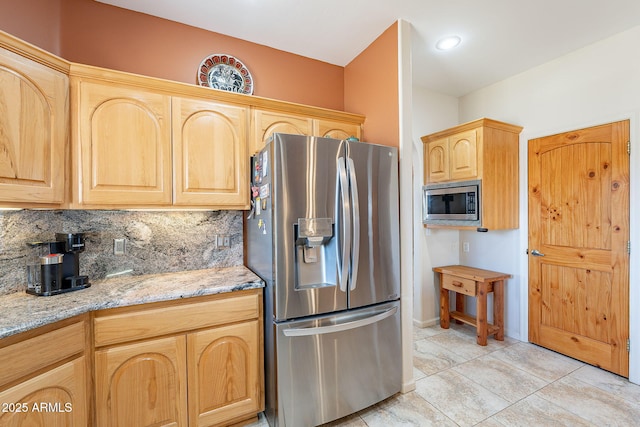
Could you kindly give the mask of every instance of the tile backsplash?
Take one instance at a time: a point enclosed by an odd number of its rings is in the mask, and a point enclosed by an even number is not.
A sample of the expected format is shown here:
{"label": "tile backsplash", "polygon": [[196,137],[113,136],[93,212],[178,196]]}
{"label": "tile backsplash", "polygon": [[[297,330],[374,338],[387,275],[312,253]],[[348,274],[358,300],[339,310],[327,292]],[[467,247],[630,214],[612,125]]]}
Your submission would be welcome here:
{"label": "tile backsplash", "polygon": [[[26,290],[25,266],[34,253],[28,242],[55,240],[55,232],[71,233],[86,232],[86,249],[80,256],[80,274],[89,276],[90,280],[103,279],[109,275],[121,273],[136,275],[243,265],[242,211],[140,211],[21,210],[17,211],[0,211],[0,295]],[[230,248],[216,248],[214,236],[223,234],[230,236]],[[114,255],[114,240],[118,238],[126,238],[126,254]]]}

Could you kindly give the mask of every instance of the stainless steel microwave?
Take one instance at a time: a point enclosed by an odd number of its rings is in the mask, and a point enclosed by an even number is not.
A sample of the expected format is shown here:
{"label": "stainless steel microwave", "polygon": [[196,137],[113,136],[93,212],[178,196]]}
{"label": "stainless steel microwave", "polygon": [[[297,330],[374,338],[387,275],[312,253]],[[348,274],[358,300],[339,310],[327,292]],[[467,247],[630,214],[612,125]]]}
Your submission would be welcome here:
{"label": "stainless steel microwave", "polygon": [[448,225],[481,226],[481,181],[479,180],[461,182],[434,184],[427,185],[423,187],[423,223],[437,225]]}

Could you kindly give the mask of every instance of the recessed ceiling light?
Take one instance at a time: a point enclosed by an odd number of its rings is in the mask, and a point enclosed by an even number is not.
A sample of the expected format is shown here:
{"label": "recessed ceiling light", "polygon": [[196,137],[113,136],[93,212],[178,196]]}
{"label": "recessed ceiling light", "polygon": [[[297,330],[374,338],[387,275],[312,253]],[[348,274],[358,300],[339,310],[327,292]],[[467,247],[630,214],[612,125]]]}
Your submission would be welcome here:
{"label": "recessed ceiling light", "polygon": [[453,48],[459,45],[462,39],[458,36],[449,36],[441,39],[436,43],[436,48],[440,50],[448,50]]}

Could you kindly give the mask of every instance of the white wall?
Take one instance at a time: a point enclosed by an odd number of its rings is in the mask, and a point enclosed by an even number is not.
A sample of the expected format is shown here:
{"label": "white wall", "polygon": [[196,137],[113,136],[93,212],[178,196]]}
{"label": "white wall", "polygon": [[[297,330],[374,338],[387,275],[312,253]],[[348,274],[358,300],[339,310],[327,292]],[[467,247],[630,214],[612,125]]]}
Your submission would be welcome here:
{"label": "white wall", "polygon": [[[520,308],[522,292],[526,292],[526,281],[522,281],[520,270],[520,262],[526,263],[525,249],[520,249],[519,230],[500,230],[487,232],[465,231],[460,231],[460,247],[464,248],[464,243],[468,243],[469,253],[461,252],[460,259],[460,264],[509,274],[513,276],[505,282],[505,293],[504,297],[505,311],[505,335],[527,341],[527,333],[521,329]],[[488,320],[493,321],[493,304],[491,296],[488,300]],[[467,309],[469,313],[475,314],[475,304],[467,304]]]}
{"label": "white wall", "polygon": [[414,226],[414,299],[413,303],[414,313],[414,325],[423,327],[435,324],[439,317],[439,307],[438,288],[434,281],[433,267],[459,263],[459,232],[454,230],[424,229],[421,222],[422,214],[421,190],[423,183],[423,147],[420,137],[459,124],[458,117],[458,99],[453,97],[440,94],[421,88],[413,87],[413,148],[412,158],[413,162]]}
{"label": "white wall", "polygon": [[527,340],[527,258],[524,252],[527,246],[526,187],[526,146],[529,139],[619,120],[631,119],[631,245],[630,310],[631,347],[630,380],[640,384],[640,265],[638,261],[640,252],[640,200],[639,196],[640,169],[633,165],[640,165],[640,141],[638,132],[640,112],[640,26],[632,29],[470,94],[459,99],[459,112],[460,124],[483,116],[523,126],[520,142],[520,229],[516,231],[480,233],[460,232],[460,240],[470,242],[470,253],[461,253],[461,263],[512,273],[516,276],[507,283],[506,318],[507,335]]}

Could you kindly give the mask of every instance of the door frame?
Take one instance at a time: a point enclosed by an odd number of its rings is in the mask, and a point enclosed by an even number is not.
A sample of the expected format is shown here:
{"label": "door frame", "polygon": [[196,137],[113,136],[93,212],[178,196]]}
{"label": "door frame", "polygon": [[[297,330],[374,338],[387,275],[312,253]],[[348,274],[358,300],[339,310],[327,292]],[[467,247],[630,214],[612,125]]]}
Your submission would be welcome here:
{"label": "door frame", "polygon": [[[521,287],[520,292],[520,337],[522,341],[528,342],[528,307],[529,265],[527,252],[528,242],[528,140],[624,120],[630,120],[630,136],[631,146],[630,165],[640,164],[640,134],[637,129],[640,124],[640,112],[617,115],[561,127],[540,130],[528,131],[526,125],[520,135],[519,151],[520,155],[520,204],[519,208],[520,216],[519,238],[522,257],[520,264]],[[629,319],[629,336],[631,343],[631,351],[629,355],[629,380],[636,384],[640,384],[640,263],[629,262],[629,298],[630,302]],[[630,167],[629,185],[630,197],[630,236],[632,259],[640,257],[640,198],[632,198],[633,193],[640,194],[640,168]]]}

